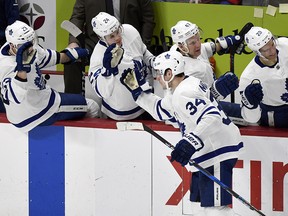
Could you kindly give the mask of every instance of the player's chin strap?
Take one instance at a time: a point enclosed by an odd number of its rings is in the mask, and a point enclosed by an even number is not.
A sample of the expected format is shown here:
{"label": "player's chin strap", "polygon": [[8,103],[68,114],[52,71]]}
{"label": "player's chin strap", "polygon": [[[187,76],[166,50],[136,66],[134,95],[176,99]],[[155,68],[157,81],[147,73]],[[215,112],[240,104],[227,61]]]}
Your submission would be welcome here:
{"label": "player's chin strap", "polygon": [[[194,161],[195,160],[190,159],[189,161],[190,165],[192,165],[196,167],[200,172],[206,176],[211,180],[220,186],[227,192],[239,200],[248,207],[252,210],[257,212],[260,215],[264,216],[266,215],[252,205],[238,194],[214,176],[204,168]],[[160,141],[172,150],[176,149],[175,148],[172,144],[165,139],[153,130],[144,124],[140,122],[118,122],[116,123],[117,129],[118,129],[122,131],[131,130],[140,130],[145,131],[149,133]]]}

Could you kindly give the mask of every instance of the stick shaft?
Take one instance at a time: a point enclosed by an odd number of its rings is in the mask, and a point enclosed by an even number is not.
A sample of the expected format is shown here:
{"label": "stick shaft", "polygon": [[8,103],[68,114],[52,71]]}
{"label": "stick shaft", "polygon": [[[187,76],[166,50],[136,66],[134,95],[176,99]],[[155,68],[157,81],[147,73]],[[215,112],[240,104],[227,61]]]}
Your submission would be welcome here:
{"label": "stick shaft", "polygon": [[[85,48],[85,37],[82,31],[73,23],[67,20],[64,20],[61,25],[61,27],[67,31],[76,38],[79,42],[81,48]],[[83,58],[84,59],[81,59],[82,66],[82,70],[81,85],[82,85],[81,92],[82,95],[85,96],[85,76],[86,78],[85,66],[87,59]]]}
{"label": "stick shaft", "polygon": [[[235,63],[234,65],[235,53],[236,53],[239,46],[239,45],[235,46],[232,46],[230,49],[230,72],[236,73],[235,72]],[[237,34],[240,36],[241,39],[240,44],[240,47],[242,43],[243,43],[245,35],[253,26],[253,24],[249,22],[240,30],[241,31]],[[234,103],[235,101],[235,94],[234,90],[231,94],[231,103]]]}
{"label": "stick shaft", "polygon": [[[226,191],[244,204],[252,210],[256,211],[260,215],[264,216],[266,215],[252,205],[242,197],[226,185],[204,168],[197,163],[191,159],[188,161],[194,166],[202,173],[205,175],[214,182],[218,184],[220,186]],[[163,143],[167,146],[172,150],[174,150],[175,147],[165,139],[153,130],[144,124],[143,123],[143,128],[144,130],[152,135]]]}

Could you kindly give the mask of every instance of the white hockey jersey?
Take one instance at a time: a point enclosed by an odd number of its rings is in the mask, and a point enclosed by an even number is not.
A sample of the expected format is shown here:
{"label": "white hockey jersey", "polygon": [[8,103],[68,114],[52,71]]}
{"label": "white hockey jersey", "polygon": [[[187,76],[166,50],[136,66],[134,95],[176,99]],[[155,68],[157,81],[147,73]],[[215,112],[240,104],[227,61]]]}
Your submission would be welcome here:
{"label": "white hockey jersey", "polygon": [[[124,70],[128,68],[134,68],[133,59],[141,62],[148,67],[152,67],[152,60],[154,56],[149,52],[146,46],[142,41],[141,37],[137,30],[132,25],[126,24],[122,24],[122,47],[124,50],[124,55],[118,67],[119,72],[116,76],[112,75],[107,77],[101,75],[107,70],[103,66],[103,59],[107,46],[103,41],[99,41],[96,45],[90,59],[89,76],[89,80],[94,90],[102,99],[102,106],[101,111],[109,117],[116,120],[128,120],[136,118],[144,112],[144,110],[136,104],[129,90],[120,82],[120,78]],[[146,79],[153,78],[150,71]]]}
{"label": "white hockey jersey", "polygon": [[[238,157],[238,152],[243,146],[239,129],[227,117],[221,109],[217,102],[211,95],[208,86],[198,79],[191,76],[189,76],[180,83],[173,93],[166,96],[162,99],[156,95],[143,93],[141,94],[136,102],[150,113],[155,119],[160,120],[170,119],[174,117],[178,123],[182,134],[185,134],[193,132],[196,136],[200,137],[204,144],[203,148],[193,154],[192,159],[204,167],[208,167],[220,161]],[[195,171],[195,167],[191,167],[191,171]]]}
{"label": "white hockey jersey", "polygon": [[[185,66],[185,75],[191,76],[191,75],[201,80],[210,86],[208,87],[213,86],[212,85],[215,80],[215,75],[213,71],[213,69],[209,61],[209,58],[213,56],[213,51],[210,43],[206,42],[201,44],[201,55],[200,55],[195,59],[188,56],[184,56]],[[173,45],[170,50],[177,50],[177,45]]]}
{"label": "white hockey jersey", "polygon": [[[239,92],[244,91],[247,86],[255,79],[258,79],[261,83],[263,90],[263,94],[264,94],[262,102],[263,104],[271,106],[275,106],[288,105],[288,48],[288,38],[278,38],[276,41],[278,56],[278,60],[276,64],[272,66],[267,66],[263,65],[259,59],[259,56],[255,56],[251,62],[246,67],[241,75],[239,85]],[[261,112],[260,107],[252,110],[247,108],[243,106],[241,111],[244,119],[249,122],[257,122],[260,118]]]}
{"label": "white hockey jersey", "polygon": [[31,67],[31,71],[27,75],[27,81],[20,80],[15,78],[16,74],[14,71],[16,66],[16,57],[8,55],[9,45],[7,42],[0,50],[0,61],[1,69],[0,74],[1,88],[1,92],[6,110],[6,114],[9,121],[14,125],[23,131],[26,132],[37,126],[55,113],[59,109],[60,101],[60,95],[45,84],[45,81],[40,70],[42,68],[52,66],[57,63],[57,56],[56,51],[48,49],[44,49],[38,45],[37,48],[36,59]]}

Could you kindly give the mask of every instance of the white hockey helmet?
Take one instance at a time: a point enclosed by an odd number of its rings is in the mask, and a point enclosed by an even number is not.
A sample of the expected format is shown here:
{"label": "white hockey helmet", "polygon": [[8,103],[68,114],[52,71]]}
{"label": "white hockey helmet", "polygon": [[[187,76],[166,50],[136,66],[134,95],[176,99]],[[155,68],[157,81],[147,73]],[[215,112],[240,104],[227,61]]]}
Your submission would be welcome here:
{"label": "white hockey helmet", "polygon": [[258,55],[261,56],[261,54],[259,50],[269,42],[273,37],[272,33],[268,30],[260,27],[253,27],[246,33],[245,37],[245,41],[248,47]]}
{"label": "white hockey helmet", "polygon": [[[183,73],[184,73],[184,68],[185,64],[183,56],[180,52],[176,51],[168,51],[162,53],[155,58],[153,66],[154,69],[157,70],[157,74],[161,75],[164,82],[165,82],[167,89],[169,88],[168,85],[168,83],[172,81],[176,74],[177,75]],[[169,69],[171,70],[173,75],[170,80],[166,81],[164,79],[165,72]]]}
{"label": "white hockey helmet", "polygon": [[172,39],[174,43],[186,43],[186,40],[199,33],[199,29],[197,25],[192,23],[191,22],[182,20],[183,21],[178,21],[176,25],[172,27],[171,28],[171,33]]}
{"label": "white hockey helmet", "polygon": [[93,29],[93,30],[97,35],[103,39],[104,39],[105,36],[109,35],[118,30],[120,26],[120,22],[113,16],[105,12],[100,12],[100,13],[93,18],[92,18],[91,22]]}
{"label": "white hockey helmet", "polygon": [[171,68],[173,75],[177,75],[181,73],[184,73],[184,66],[185,64],[183,56],[180,52],[176,51],[166,51],[157,56],[154,61],[154,69],[159,70],[160,74],[162,74],[164,75],[166,70]]}
{"label": "white hockey helmet", "polygon": [[36,36],[35,31],[29,26],[25,23],[17,20],[12,24],[7,26],[6,30],[5,31],[6,41],[12,44],[16,47],[30,41],[32,42],[35,40]]}

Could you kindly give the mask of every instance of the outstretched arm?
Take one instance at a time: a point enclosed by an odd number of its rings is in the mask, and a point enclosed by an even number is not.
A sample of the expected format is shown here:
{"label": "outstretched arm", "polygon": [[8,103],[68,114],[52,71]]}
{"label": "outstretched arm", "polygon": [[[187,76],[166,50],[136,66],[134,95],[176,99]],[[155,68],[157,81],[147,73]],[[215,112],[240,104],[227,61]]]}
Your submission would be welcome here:
{"label": "outstretched arm", "polygon": [[163,98],[161,98],[153,93],[152,94],[151,88],[148,83],[144,78],[140,70],[135,66],[135,69],[128,69],[124,71],[120,79],[121,83],[130,91],[136,103],[150,114],[154,119],[158,121],[169,120],[173,119],[172,113],[171,100],[172,95],[168,94]]}

